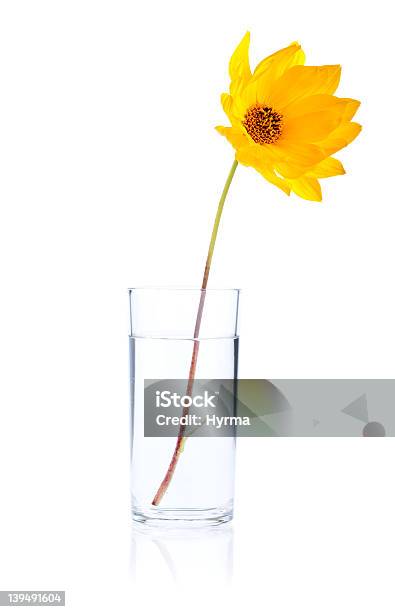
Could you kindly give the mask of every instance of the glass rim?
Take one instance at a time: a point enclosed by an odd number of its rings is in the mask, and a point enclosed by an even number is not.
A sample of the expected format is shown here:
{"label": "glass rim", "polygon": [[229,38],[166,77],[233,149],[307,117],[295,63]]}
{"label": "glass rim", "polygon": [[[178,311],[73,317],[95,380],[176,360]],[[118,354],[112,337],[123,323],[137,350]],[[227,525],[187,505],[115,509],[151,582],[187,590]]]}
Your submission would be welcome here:
{"label": "glass rim", "polygon": [[203,289],[201,287],[181,286],[136,286],[134,287],[129,287],[128,290],[129,293],[138,291],[145,292],[151,291],[176,292],[176,291],[197,292],[213,293],[218,292],[232,292],[241,293],[241,288],[217,287],[211,287]]}

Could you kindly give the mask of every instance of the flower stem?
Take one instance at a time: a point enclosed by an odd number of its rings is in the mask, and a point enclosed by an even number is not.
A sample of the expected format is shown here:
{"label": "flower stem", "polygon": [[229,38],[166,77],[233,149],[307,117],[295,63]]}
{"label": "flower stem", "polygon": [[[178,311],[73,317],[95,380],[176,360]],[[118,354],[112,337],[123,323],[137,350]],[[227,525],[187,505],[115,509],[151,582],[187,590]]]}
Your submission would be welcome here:
{"label": "flower stem", "polygon": [[[186,395],[191,397],[195,377],[199,348],[199,336],[206,295],[206,291],[216,239],[225,202],[238,162],[234,160],[225,184],[223,190],[218,206],[209,246],[201,288],[199,304],[196,319],[194,331],[194,340]],[[164,478],[159,487],[151,504],[156,506],[160,503],[168,488],[174,474],[179,458],[184,446],[184,440],[185,425],[181,425],[179,431],[174,451],[168,468]],[[183,411],[183,416],[188,414],[189,409],[186,406]]]}

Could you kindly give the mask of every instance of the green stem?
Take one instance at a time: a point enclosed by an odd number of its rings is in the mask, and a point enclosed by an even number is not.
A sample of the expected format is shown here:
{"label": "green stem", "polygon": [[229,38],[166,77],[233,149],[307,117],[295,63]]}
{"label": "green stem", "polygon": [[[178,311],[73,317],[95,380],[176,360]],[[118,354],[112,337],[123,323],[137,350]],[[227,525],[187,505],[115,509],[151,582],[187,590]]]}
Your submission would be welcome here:
{"label": "green stem", "polygon": [[207,258],[206,262],[205,271],[202,284],[202,289],[206,288],[212,260],[215,245],[221,218],[224,206],[229,189],[237,167],[239,161],[234,160],[228,176],[224,186],[222,194],[219,202],[217,211],[211,236]]}
{"label": "green stem", "polygon": [[[199,336],[204,306],[206,294],[206,290],[219,226],[224,206],[229,189],[237,167],[238,161],[234,160],[222,192],[219,202],[210,241],[201,288],[199,304],[194,331],[194,342],[190,368],[186,395],[191,397],[196,370],[199,348]],[[166,492],[173,476],[181,453],[184,445],[184,436],[185,426],[180,426],[176,444],[170,463],[164,478],[157,491],[151,504],[157,506]],[[183,416],[188,414],[188,408],[184,408],[183,412]]]}

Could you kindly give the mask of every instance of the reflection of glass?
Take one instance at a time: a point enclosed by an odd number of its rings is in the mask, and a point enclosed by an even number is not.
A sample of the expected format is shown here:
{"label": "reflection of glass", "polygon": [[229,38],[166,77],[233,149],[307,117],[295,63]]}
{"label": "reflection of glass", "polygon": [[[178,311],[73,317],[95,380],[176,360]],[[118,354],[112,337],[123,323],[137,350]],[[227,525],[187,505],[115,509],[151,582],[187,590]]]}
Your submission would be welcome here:
{"label": "reflection of glass", "polygon": [[183,586],[200,584],[218,587],[228,584],[232,577],[233,561],[233,530],[229,524],[210,528],[172,529],[151,527],[147,527],[135,523],[133,527],[132,540],[132,571],[135,582],[140,585],[151,584],[154,575],[156,583],[176,583]]}
{"label": "reflection of glass", "polygon": [[130,289],[131,326],[130,347],[132,402],[132,480],[133,516],[135,520],[152,524],[173,521],[180,523],[216,524],[229,521],[233,514],[233,505],[235,437],[195,438],[184,438],[185,443],[167,490],[158,505],[151,504],[167,471],[175,448],[176,437],[144,437],[144,380],[188,379],[192,354],[198,342],[195,379],[237,379],[238,348],[237,321],[239,290],[211,290],[204,291],[204,309],[197,342],[194,338],[194,329],[202,293],[200,289]]}

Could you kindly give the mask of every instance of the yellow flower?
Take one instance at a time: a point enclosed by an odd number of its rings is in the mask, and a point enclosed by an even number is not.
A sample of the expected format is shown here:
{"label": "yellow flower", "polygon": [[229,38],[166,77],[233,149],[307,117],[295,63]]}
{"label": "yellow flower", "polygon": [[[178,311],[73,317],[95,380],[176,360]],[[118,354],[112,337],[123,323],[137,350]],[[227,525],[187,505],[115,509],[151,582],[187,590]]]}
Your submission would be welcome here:
{"label": "yellow flower", "polygon": [[333,96],[339,84],[341,69],[340,65],[304,66],[305,55],[299,44],[295,42],[260,62],[253,73],[251,73],[248,54],[250,36],[247,32],[231,58],[229,68],[231,82],[229,94],[223,94],[221,98],[223,107],[232,127],[217,126],[217,130],[226,137],[236,150],[236,160],[242,164],[253,167],[266,179],[289,195],[291,191],[306,200],[322,201],[321,188],[318,179],[342,174],[346,172],[340,162],[331,155],[349,144],[360,132],[362,126],[351,121],[360,104],[357,100]]}

